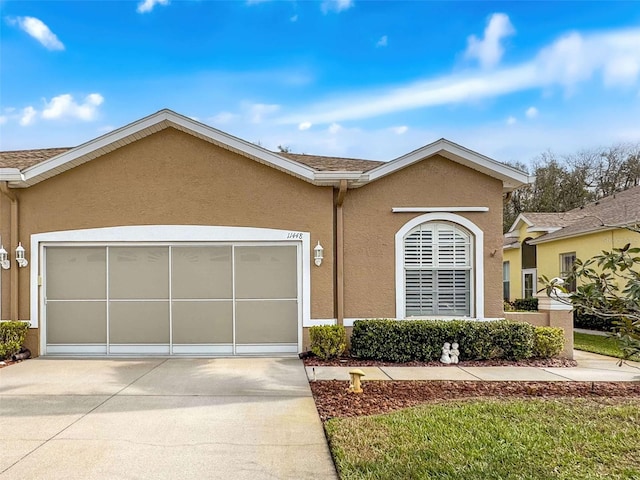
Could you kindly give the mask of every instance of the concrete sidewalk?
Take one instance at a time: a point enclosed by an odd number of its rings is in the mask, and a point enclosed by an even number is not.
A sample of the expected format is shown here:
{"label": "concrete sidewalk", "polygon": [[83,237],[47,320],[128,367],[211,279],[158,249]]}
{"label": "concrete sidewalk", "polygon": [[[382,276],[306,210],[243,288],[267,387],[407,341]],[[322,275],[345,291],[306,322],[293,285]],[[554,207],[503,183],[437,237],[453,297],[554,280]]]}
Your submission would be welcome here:
{"label": "concrete sidewalk", "polygon": [[[359,367],[366,374],[362,379],[366,381],[387,380],[455,380],[484,381],[582,381],[627,382],[640,381],[640,362],[627,362],[629,365],[617,366],[618,359],[581,351],[574,351],[574,358],[579,363],[577,367],[560,368],[554,367],[460,367],[451,365],[439,367]],[[350,367],[318,367],[306,367],[307,375],[310,380],[349,380]]]}
{"label": "concrete sidewalk", "polygon": [[301,360],[294,358],[142,359],[55,359],[37,358],[0,370],[0,479],[94,480],[117,479],[173,480],[178,479],[326,479],[336,480],[337,476]]}

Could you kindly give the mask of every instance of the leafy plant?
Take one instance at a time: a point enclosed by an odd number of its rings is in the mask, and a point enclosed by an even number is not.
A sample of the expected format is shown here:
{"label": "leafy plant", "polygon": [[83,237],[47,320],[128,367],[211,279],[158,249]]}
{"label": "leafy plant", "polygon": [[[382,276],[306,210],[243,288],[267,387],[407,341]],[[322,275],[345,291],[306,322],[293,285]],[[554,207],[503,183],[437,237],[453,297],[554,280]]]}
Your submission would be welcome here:
{"label": "leafy plant", "polygon": [[346,345],[346,331],[343,325],[326,325],[322,326],[312,326],[309,331],[310,335],[311,349],[312,353],[324,360],[330,359],[340,356],[345,351]]}
{"label": "leafy plant", "polygon": [[513,303],[514,307],[516,311],[538,311],[538,298],[534,297],[528,297],[530,298],[519,299],[515,299]]}
{"label": "leafy plant", "polygon": [[[580,315],[590,315],[611,320],[613,327],[612,336],[618,340],[619,346],[624,353],[623,361],[640,353],[640,248],[633,248],[628,244],[621,248],[615,248],[611,251],[606,251],[586,261],[577,260],[566,281],[576,280],[577,286],[576,292],[568,292],[559,278],[550,280],[544,276],[540,278],[549,296],[571,303]],[[557,292],[563,292],[569,295],[565,301]],[[640,226],[628,228],[640,234]]]}
{"label": "leafy plant", "polygon": [[0,359],[8,358],[19,352],[23,345],[26,337],[29,326],[30,323],[18,321],[10,321],[6,322],[0,322]]}
{"label": "leafy plant", "polygon": [[561,328],[553,327],[548,327],[536,326],[534,335],[533,357],[549,358],[557,356],[563,349],[564,345],[564,332]]}

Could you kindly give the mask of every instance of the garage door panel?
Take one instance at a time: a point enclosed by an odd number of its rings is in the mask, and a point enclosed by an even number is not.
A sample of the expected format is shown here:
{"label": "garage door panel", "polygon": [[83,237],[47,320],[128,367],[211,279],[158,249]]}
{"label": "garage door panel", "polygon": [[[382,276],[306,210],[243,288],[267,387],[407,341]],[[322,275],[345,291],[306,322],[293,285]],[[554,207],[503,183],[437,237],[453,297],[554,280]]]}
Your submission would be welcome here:
{"label": "garage door panel", "polygon": [[298,327],[298,305],[296,300],[274,301],[256,301],[239,301],[236,305],[236,344],[297,343]]}
{"label": "garage door panel", "polygon": [[168,247],[110,247],[109,252],[109,297],[115,299],[163,299],[169,297],[169,256]]}
{"label": "garage door panel", "polygon": [[107,338],[106,301],[100,302],[80,302],[67,301],[63,302],[47,302],[47,314],[46,335],[48,344],[80,344],[89,343],[106,344]]}
{"label": "garage door panel", "polygon": [[297,246],[242,246],[235,249],[235,277],[236,297],[240,299],[297,298]]}
{"label": "garage door panel", "polygon": [[172,247],[172,297],[178,299],[232,299],[232,246],[208,246],[206,247]]}
{"label": "garage door panel", "polygon": [[182,301],[173,303],[172,319],[174,344],[214,344],[218,343],[231,344],[233,340],[233,301],[227,301],[209,302],[205,301],[197,302]]}
{"label": "garage door panel", "polygon": [[158,301],[154,302],[123,302],[110,302],[109,309],[109,339],[111,344],[151,344],[158,343],[169,344],[169,302]]}
{"label": "garage door panel", "polygon": [[70,248],[48,248],[46,259],[47,282],[46,295],[47,299],[66,300],[93,299],[106,299],[106,249],[102,247],[78,247]]}

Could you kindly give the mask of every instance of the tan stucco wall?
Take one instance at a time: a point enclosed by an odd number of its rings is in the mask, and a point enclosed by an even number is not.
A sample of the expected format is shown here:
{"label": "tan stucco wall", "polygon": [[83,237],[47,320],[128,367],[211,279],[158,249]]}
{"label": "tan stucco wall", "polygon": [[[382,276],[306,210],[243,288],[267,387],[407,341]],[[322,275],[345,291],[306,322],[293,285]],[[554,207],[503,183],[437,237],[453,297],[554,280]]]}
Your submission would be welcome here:
{"label": "tan stucco wall", "polygon": [[411,166],[360,188],[348,191],[344,204],[345,284],[345,318],[396,318],[395,248],[395,235],[402,226],[423,213],[392,213],[392,207],[429,207],[474,206],[489,207],[489,212],[461,212],[456,214],[467,218],[484,231],[484,252],[476,252],[483,257],[485,273],[485,317],[502,317],[502,183],[478,172],[442,157],[438,156]]}
{"label": "tan stucco wall", "polygon": [[[19,237],[30,256],[30,235],[43,232],[130,225],[173,225],[248,226],[310,232],[312,245],[320,241],[324,248],[325,261],[321,268],[313,267],[311,271],[311,318],[333,318],[333,188],[318,187],[182,132],[169,128],[133,143],[26,189],[19,189],[20,221]],[[20,269],[20,290],[19,319],[29,319],[29,269]],[[6,248],[9,237],[9,201],[2,195],[0,210],[1,236]],[[2,318],[9,319],[9,271],[2,271]]]}

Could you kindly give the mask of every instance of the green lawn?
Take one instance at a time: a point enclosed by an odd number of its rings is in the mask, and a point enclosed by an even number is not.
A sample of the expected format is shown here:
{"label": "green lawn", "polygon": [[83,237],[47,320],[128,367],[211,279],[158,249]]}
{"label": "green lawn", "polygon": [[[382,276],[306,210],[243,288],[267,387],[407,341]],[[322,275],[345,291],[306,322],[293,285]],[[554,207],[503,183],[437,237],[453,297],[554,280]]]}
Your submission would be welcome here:
{"label": "green lawn", "polygon": [[[623,353],[618,347],[615,339],[608,337],[574,332],[574,349],[620,358],[623,358]],[[632,360],[637,360],[636,358],[632,358]]]}
{"label": "green lawn", "polygon": [[640,399],[627,399],[619,401],[586,399],[524,400],[507,400],[458,401],[444,404],[429,404],[379,416],[331,419],[326,424],[331,449],[342,480],[359,479],[517,480],[580,479],[640,479]]}

